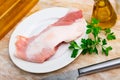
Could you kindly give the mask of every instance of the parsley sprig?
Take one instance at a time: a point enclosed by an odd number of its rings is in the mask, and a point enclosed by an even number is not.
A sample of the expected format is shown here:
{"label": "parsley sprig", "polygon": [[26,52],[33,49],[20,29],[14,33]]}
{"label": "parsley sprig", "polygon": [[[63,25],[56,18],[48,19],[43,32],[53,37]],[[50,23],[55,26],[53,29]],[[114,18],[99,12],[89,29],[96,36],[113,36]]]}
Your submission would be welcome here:
{"label": "parsley sprig", "polygon": [[[92,23],[88,23],[86,33],[86,34],[90,35],[88,34],[92,34],[93,38],[90,38],[90,37],[86,39],[81,39],[81,44],[80,45],[75,42],[76,41],[71,41],[70,44],[69,49],[73,50],[72,51],[72,53],[71,57],[74,58],[76,57],[80,49],[81,50],[82,49],[83,50],[82,53],[84,55],[88,53],[89,54],[95,53],[98,54],[98,47],[100,47],[102,51],[102,53],[106,55],[107,57],[110,50],[112,50],[112,47],[110,46],[106,46],[107,44],[107,40],[112,40],[116,39],[116,38],[113,32],[111,32],[110,28],[104,30],[100,29],[102,28],[98,26],[99,22],[99,20],[98,20],[94,18],[93,18],[91,22]],[[104,31],[106,38],[101,38],[99,35],[101,32],[102,31]]]}

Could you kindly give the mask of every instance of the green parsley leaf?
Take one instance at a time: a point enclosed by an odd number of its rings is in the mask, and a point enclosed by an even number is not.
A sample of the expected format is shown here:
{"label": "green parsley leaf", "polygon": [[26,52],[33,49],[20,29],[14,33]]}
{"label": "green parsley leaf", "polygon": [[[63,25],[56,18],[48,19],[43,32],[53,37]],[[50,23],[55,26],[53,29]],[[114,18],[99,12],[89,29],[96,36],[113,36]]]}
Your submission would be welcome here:
{"label": "green parsley leaf", "polygon": [[107,33],[107,38],[108,40],[112,40],[116,39],[116,38],[113,32],[108,34]]}
{"label": "green parsley leaf", "polygon": [[79,50],[78,49],[74,49],[72,53],[71,58],[75,58],[77,55]]}
{"label": "green parsley leaf", "polygon": [[108,29],[105,29],[106,34],[111,32],[110,28],[106,28]]}
{"label": "green parsley leaf", "polygon": [[92,18],[92,19],[91,23],[94,24],[98,24],[100,21],[95,18]]}
{"label": "green parsley leaf", "polygon": [[98,53],[98,51],[96,47],[95,46],[94,51],[97,55]]}
{"label": "green parsley leaf", "polygon": [[94,27],[92,31],[94,31],[92,33],[94,37],[98,36],[99,32],[100,34],[101,28],[99,27]]}
{"label": "green parsley leaf", "polygon": [[102,45],[106,45],[107,43],[106,39],[103,39],[102,41]]}
{"label": "green parsley leaf", "polygon": [[81,54],[85,55],[85,53],[86,55],[88,50],[87,49],[83,49],[82,53]]}
{"label": "green parsley leaf", "polygon": [[108,51],[112,50],[112,47],[110,46],[106,48]]}
{"label": "green parsley leaf", "polygon": [[101,38],[99,36],[98,38],[98,42],[101,42]]}
{"label": "green parsley leaf", "polygon": [[79,48],[78,44],[74,41],[72,41],[71,40],[69,49],[79,49]]}
{"label": "green parsley leaf", "polygon": [[88,24],[87,27],[88,28],[92,28],[93,26]]}
{"label": "green parsley leaf", "polygon": [[69,46],[69,49],[74,49],[74,46]]}
{"label": "green parsley leaf", "polygon": [[105,30],[107,38],[107,40],[112,40],[116,39],[116,38],[113,32],[111,32],[110,28],[106,29]]}
{"label": "green parsley leaf", "polygon": [[104,52],[107,57],[109,52],[109,51],[113,49],[112,48],[111,46],[107,47],[106,49],[102,48],[103,54]]}
{"label": "green parsley leaf", "polygon": [[106,51],[102,46],[102,52],[103,54],[107,52]]}
{"label": "green parsley leaf", "polygon": [[91,32],[92,30],[91,29],[87,29],[86,34],[92,33]]}

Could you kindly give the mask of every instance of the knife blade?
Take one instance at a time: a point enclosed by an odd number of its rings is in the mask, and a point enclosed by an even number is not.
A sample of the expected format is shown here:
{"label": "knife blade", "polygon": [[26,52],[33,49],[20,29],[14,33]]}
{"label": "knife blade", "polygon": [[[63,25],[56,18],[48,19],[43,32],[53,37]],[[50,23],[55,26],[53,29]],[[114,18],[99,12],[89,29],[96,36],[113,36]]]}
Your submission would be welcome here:
{"label": "knife blade", "polygon": [[69,72],[64,72],[60,74],[58,74],[51,76],[41,79],[42,80],[77,80],[78,77],[86,75],[91,74],[102,71],[106,70],[120,67],[120,58],[115,58],[117,59],[114,59],[103,62],[95,64],[85,67],[74,70],[68,71]]}
{"label": "knife blade", "polygon": [[79,75],[77,68],[76,70],[69,71],[67,72],[63,72],[63,73],[51,76],[48,77],[41,80],[77,80],[77,78]]}

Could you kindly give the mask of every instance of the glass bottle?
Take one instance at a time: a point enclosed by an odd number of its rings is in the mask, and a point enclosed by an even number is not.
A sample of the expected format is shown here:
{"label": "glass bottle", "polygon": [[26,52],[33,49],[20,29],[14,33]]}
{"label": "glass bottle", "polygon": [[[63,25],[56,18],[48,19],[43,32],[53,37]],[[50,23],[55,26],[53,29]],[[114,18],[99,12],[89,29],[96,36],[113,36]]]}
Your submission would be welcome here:
{"label": "glass bottle", "polygon": [[120,14],[120,0],[116,0],[116,3],[117,13]]}
{"label": "glass bottle", "polygon": [[93,0],[95,1],[93,9],[92,18],[96,18],[96,19],[100,20],[99,27],[100,25],[102,29],[109,28],[113,26],[116,22],[117,18],[117,16],[111,4],[110,4],[109,0]]}

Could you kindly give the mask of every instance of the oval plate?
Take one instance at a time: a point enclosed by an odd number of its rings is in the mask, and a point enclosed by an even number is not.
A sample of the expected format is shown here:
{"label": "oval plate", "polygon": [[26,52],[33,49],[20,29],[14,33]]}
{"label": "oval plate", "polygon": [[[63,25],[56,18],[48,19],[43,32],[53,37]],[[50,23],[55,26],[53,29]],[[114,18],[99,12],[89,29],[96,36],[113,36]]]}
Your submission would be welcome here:
{"label": "oval plate", "polygon": [[[69,10],[68,8],[56,7],[52,7],[54,8],[48,8],[37,12],[33,14],[25,19],[20,23],[17,26],[15,30],[11,36],[9,46],[9,51],[10,57],[15,65],[21,69],[28,72],[35,73],[44,73],[54,71],[59,69],[67,65],[72,62],[72,61],[76,59],[77,58],[71,58],[71,53],[73,52],[68,49],[69,45],[70,44],[67,44],[60,46],[55,55],[48,60],[43,63],[35,63],[29,62],[19,59],[14,56],[16,48],[15,50],[16,35],[20,35],[28,37],[32,36],[37,34],[44,29],[50,24],[55,22],[56,21],[60,18],[67,14]],[[81,38],[86,38],[87,35],[85,34],[83,34]],[[81,53],[82,50],[80,50],[78,55],[77,56]]]}

